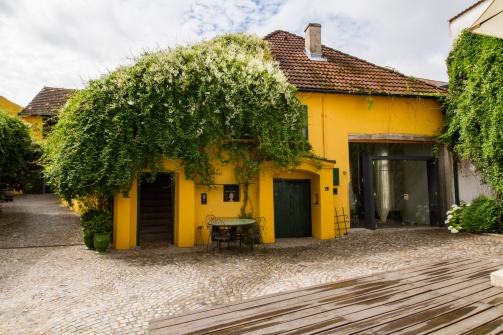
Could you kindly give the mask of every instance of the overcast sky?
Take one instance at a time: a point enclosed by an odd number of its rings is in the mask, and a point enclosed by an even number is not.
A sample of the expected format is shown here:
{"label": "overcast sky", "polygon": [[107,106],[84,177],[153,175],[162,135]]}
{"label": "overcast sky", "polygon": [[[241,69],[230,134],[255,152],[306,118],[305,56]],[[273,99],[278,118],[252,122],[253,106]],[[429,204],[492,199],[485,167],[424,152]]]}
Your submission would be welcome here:
{"label": "overcast sky", "polygon": [[447,81],[445,61],[450,47],[448,20],[473,4],[475,0],[210,0],[0,0],[0,95],[24,107],[45,86],[83,89],[88,81],[114,69],[120,64],[127,64],[130,58],[146,50],[164,49],[169,46],[184,45],[225,33],[242,31],[263,36],[276,30],[285,30],[300,36],[309,22],[321,23],[322,27],[322,43],[333,48],[379,65],[391,67],[407,75],[443,81]]}

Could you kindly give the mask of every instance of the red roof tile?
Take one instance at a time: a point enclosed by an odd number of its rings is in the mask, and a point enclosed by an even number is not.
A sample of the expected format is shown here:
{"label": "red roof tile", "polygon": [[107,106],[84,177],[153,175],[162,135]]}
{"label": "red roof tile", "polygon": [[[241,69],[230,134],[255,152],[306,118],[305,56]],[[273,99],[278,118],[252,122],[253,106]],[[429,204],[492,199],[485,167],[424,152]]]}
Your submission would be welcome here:
{"label": "red roof tile", "polygon": [[21,115],[49,116],[57,115],[60,111],[65,105],[71,97],[71,95],[77,90],[61,88],[45,87],[34,97],[34,99],[18,114]]}
{"label": "red roof tile", "polygon": [[309,90],[332,91],[344,93],[374,93],[394,95],[431,95],[435,94],[444,95],[447,91],[415,78],[406,76],[388,68],[380,67],[376,65],[322,45],[322,52],[327,61],[314,61],[309,59],[305,52],[305,42],[303,38],[282,30],[276,30],[263,38],[269,42],[271,51],[275,58],[279,63],[280,68],[287,76],[289,81],[301,91]]}

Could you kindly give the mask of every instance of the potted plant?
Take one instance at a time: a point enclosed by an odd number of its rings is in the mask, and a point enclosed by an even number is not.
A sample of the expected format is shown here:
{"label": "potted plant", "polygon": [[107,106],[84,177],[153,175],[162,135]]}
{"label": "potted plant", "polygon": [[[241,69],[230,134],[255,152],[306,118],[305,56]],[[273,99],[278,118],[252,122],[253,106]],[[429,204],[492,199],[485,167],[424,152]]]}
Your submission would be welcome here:
{"label": "potted plant", "polygon": [[92,227],[92,221],[95,215],[96,216],[99,212],[100,211],[94,209],[90,209],[83,212],[81,216],[81,225],[83,229],[83,235],[85,245],[88,250],[95,250],[93,238],[94,238],[94,231]]}
{"label": "potted plant", "polygon": [[84,240],[87,246],[88,245],[85,239],[89,239],[89,235],[93,234],[92,235],[93,247],[96,249],[97,253],[105,253],[111,240],[111,233],[113,229],[113,223],[112,216],[109,211],[92,209],[83,213],[82,218],[82,225],[84,229]]}

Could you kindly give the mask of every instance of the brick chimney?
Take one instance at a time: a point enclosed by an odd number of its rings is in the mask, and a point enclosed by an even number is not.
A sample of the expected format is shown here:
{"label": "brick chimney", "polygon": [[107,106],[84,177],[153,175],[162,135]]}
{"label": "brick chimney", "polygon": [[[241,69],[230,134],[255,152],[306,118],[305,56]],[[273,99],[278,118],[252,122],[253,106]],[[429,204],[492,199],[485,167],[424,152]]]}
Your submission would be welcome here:
{"label": "brick chimney", "polygon": [[322,56],[321,33],[321,25],[317,23],[309,23],[305,29],[305,47],[306,55],[312,60],[322,61],[326,61],[326,58]]}

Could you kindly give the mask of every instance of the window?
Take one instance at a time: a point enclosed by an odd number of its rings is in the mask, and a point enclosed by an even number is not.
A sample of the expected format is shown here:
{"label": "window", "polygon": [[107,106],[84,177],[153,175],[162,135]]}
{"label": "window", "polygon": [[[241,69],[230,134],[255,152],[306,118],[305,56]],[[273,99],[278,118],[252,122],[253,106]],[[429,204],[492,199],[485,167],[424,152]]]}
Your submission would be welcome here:
{"label": "window", "polygon": [[239,185],[224,185],[224,202],[239,202],[240,200]]}

